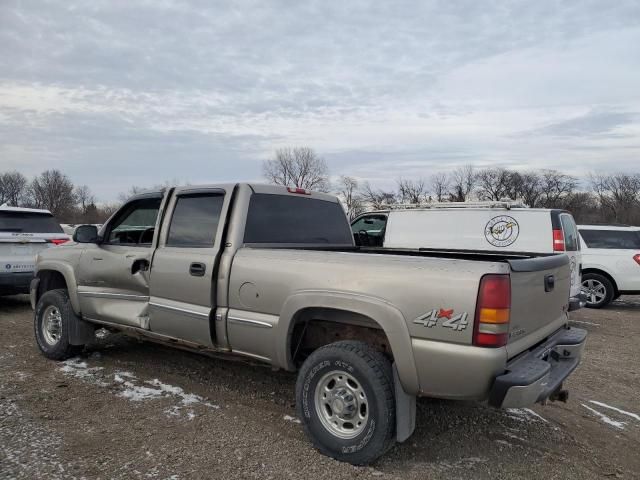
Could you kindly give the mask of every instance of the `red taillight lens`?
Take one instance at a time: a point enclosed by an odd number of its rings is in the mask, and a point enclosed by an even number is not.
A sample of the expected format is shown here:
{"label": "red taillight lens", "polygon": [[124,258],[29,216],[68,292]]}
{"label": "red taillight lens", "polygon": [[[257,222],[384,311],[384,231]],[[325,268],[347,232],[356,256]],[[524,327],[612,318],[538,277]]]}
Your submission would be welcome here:
{"label": "red taillight lens", "polygon": [[564,237],[562,229],[554,229],[553,232],[553,250],[556,251],[565,251],[565,246]]}
{"label": "red taillight lens", "polygon": [[482,277],[480,284],[476,309],[474,328],[473,344],[477,346],[497,348],[506,345],[508,338],[508,333],[510,317],[511,296],[510,275],[489,274]]}
{"label": "red taillight lens", "polygon": [[290,193],[308,195],[312,194],[311,193],[304,189],[300,188],[288,187],[287,190]]}
{"label": "red taillight lens", "polygon": [[640,265],[640,254],[635,254],[633,258],[635,262],[639,265]]}
{"label": "red taillight lens", "polygon": [[55,245],[59,245],[69,241],[69,239],[65,238],[61,238],[57,239],[48,239],[47,241]]}

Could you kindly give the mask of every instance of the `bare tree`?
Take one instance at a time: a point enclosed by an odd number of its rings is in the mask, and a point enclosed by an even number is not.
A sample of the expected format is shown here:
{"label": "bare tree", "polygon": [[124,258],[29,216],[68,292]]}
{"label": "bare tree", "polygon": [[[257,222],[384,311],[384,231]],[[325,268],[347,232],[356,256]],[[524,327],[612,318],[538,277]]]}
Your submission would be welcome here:
{"label": "bare tree", "polygon": [[480,170],[477,175],[478,193],[479,198],[482,200],[498,201],[509,196],[510,190],[511,172],[503,168],[497,168],[488,168]]}
{"label": "bare tree", "polygon": [[373,210],[380,210],[397,203],[397,201],[394,193],[377,189],[373,189],[367,181],[363,186],[362,195],[363,201],[367,203]]}
{"label": "bare tree", "polygon": [[274,158],[267,160],[263,163],[263,173],[265,178],[271,183],[275,184],[325,192],[329,191],[329,171],[325,160],[318,156],[313,149],[306,147],[291,147],[276,150]]}
{"label": "bare tree", "polygon": [[80,209],[83,214],[93,205],[95,208],[95,196],[91,192],[87,185],[81,185],[76,187],[75,192],[76,198]]}
{"label": "bare tree", "polygon": [[577,187],[578,183],[576,178],[570,175],[564,174],[555,170],[542,170],[540,173],[540,199],[539,206],[546,208],[553,208],[560,207],[563,199],[574,192]]}
{"label": "bare tree", "polygon": [[401,203],[405,203],[418,204],[422,202],[427,192],[425,180],[421,178],[414,180],[401,178],[397,180],[398,196]]}
{"label": "bare tree", "polygon": [[358,189],[358,182],[355,178],[347,176],[341,176],[339,182],[339,189],[338,194],[345,206],[349,220],[352,220],[365,210],[362,198]]}
{"label": "bare tree", "polygon": [[633,174],[620,173],[616,174],[591,174],[590,179],[591,186],[599,199],[600,203],[604,210],[608,210],[613,216],[615,222],[631,223],[640,217],[636,211],[640,206],[640,174]]}
{"label": "bare tree", "polygon": [[10,172],[7,172],[0,175],[0,205],[6,203],[12,206],[19,206],[24,202],[28,183],[27,178],[21,173],[17,171]]}
{"label": "bare tree", "polygon": [[431,178],[431,190],[435,197],[438,202],[444,201],[449,191],[450,185],[450,179],[448,174],[444,172],[440,172],[432,175]]}
{"label": "bare tree", "polygon": [[54,216],[61,218],[67,215],[72,211],[76,204],[76,197],[74,191],[74,186],[70,179],[58,170],[46,170],[38,176],[34,178],[29,187],[29,203],[35,207],[46,209],[52,212]]}
{"label": "bare tree", "polygon": [[450,197],[452,201],[457,201],[461,202],[468,201],[476,185],[476,176],[475,171],[472,165],[468,165],[457,168],[451,173],[451,185],[452,191]]}
{"label": "bare tree", "polygon": [[514,191],[515,195],[511,198],[521,198],[525,204],[531,207],[537,207],[539,204],[541,193],[541,182],[540,175],[536,172],[526,172],[519,175],[518,189]]}

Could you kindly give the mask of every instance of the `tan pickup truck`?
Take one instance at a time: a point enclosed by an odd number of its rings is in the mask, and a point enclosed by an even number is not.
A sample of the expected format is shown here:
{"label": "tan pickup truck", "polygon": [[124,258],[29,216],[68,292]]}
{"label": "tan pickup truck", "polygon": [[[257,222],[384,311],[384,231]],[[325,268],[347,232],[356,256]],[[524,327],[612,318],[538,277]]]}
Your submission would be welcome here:
{"label": "tan pickup truck", "polygon": [[415,398],[421,396],[482,401],[496,407],[520,407],[547,400],[567,399],[561,382],[577,367],[585,343],[586,331],[568,327],[569,261],[566,255],[527,256],[463,251],[427,252],[356,247],[343,209],[335,197],[290,188],[243,184],[173,187],[132,197],[100,230],[88,225],[77,228],[73,243],[40,253],[31,290],[37,344],[46,357],[58,360],[77,354],[94,336],[97,327],[119,331],[199,351],[213,351],[249,357],[298,374],[295,400],[305,431],[320,452],[354,464],[367,464],[412,434],[415,423]]}

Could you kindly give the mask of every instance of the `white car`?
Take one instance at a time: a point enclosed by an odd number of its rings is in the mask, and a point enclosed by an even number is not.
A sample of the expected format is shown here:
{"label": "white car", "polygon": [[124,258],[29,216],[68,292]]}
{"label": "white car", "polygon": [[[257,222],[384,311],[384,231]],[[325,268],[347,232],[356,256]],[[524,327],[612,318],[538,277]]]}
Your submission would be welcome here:
{"label": "white car", "polygon": [[42,250],[69,241],[70,237],[64,233],[62,228],[49,211],[45,210],[11,207],[2,204],[0,208],[0,295],[9,295],[21,293],[29,293],[29,286],[33,276],[36,255]]}
{"label": "white car", "polygon": [[581,253],[576,224],[571,214],[565,210],[529,208],[514,202],[471,202],[465,203],[451,202],[407,207],[402,206],[387,210],[368,213],[358,216],[352,223],[352,229],[357,244],[372,247],[401,248],[431,250],[451,250],[511,252],[515,255],[522,253],[567,253],[571,263],[571,295],[570,308],[574,310],[584,305],[585,301],[581,291]]}
{"label": "white car", "polygon": [[596,308],[602,308],[621,295],[640,295],[640,227],[596,225],[580,225],[578,227],[582,242],[583,268],[582,285],[587,297],[587,307]]}

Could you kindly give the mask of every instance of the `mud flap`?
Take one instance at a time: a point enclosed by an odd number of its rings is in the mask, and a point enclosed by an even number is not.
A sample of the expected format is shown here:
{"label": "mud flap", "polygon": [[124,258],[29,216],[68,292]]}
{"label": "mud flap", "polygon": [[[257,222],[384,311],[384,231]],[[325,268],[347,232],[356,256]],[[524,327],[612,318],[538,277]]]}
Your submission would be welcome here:
{"label": "mud flap", "polygon": [[396,438],[397,442],[401,443],[407,440],[413,433],[415,429],[416,419],[416,397],[406,394],[399,380],[395,362],[392,367],[393,371],[395,397],[396,419]]}
{"label": "mud flap", "polygon": [[89,343],[93,340],[95,340],[95,329],[94,325],[81,319],[75,315],[72,315],[71,321],[69,327],[69,344],[74,345],[84,345]]}

